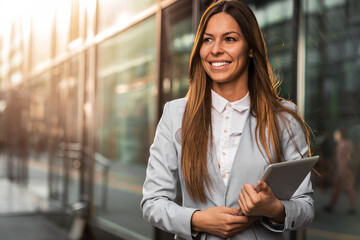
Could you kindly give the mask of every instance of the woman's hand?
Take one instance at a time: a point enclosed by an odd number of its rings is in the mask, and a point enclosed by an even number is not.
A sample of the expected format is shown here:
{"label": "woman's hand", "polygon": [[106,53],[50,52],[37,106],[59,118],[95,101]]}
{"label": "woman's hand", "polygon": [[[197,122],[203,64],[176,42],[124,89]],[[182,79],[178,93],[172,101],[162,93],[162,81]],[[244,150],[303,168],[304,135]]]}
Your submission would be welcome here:
{"label": "woman's hand", "polygon": [[192,226],[192,230],[198,232],[204,232],[212,234],[218,236],[222,238],[226,238],[234,235],[244,230],[258,218],[256,217],[238,216],[239,208],[219,207],[212,207],[205,210],[199,211],[194,212],[191,221]]}
{"label": "woman's hand", "polygon": [[242,212],[245,216],[264,216],[276,221],[280,223],[283,223],[285,219],[285,210],[283,205],[281,201],[275,197],[270,187],[263,181],[258,181],[257,187],[256,191],[254,186],[250,184],[246,184],[242,187],[238,202],[240,208]]}

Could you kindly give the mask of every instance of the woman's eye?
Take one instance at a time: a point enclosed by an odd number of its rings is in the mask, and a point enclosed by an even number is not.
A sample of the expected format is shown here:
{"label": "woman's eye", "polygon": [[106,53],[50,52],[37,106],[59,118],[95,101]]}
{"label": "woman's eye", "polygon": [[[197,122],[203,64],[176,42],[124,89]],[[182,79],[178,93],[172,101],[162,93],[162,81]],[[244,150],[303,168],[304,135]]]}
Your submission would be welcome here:
{"label": "woman's eye", "polygon": [[236,39],[232,37],[226,37],[226,39],[225,40],[229,42],[233,42],[237,40]]}
{"label": "woman's eye", "polygon": [[209,38],[205,38],[204,37],[203,42],[209,42],[213,39]]}

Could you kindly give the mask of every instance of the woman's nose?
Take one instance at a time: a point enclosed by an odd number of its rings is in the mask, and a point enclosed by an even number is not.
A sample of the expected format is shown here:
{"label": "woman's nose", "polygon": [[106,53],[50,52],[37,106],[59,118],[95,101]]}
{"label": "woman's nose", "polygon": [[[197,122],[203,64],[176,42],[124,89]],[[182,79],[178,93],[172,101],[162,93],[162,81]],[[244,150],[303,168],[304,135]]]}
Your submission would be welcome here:
{"label": "woman's nose", "polygon": [[214,43],[212,47],[211,51],[213,55],[218,55],[224,52],[224,51],[222,47],[221,42],[217,41],[214,41]]}

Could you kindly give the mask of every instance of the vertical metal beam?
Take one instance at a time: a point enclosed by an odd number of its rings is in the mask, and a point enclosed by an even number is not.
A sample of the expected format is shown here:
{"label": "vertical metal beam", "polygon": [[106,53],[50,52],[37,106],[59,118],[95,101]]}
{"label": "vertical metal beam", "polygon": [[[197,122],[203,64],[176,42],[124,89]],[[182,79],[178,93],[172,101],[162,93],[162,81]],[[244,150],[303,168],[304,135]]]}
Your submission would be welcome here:
{"label": "vertical metal beam", "polygon": [[[81,52],[79,57],[79,61],[78,66],[79,64],[78,80],[79,78],[78,85],[78,112],[79,116],[77,120],[78,120],[78,131],[77,140],[81,146],[82,149],[84,149],[84,131],[86,131],[84,120],[85,113],[84,109],[85,103],[85,67],[86,57],[85,52]],[[80,161],[79,176],[80,174],[79,191],[80,195],[79,198],[81,202],[84,195],[85,193],[86,195],[85,184],[85,173],[86,169],[85,167],[86,163],[84,162],[88,159],[86,159],[84,154],[81,154]]]}
{"label": "vertical metal beam", "polygon": [[163,95],[162,86],[162,82],[160,70],[161,70],[161,42],[162,20],[162,13],[161,0],[157,0],[157,10],[155,14],[156,20],[156,34],[155,38],[156,44],[155,49],[156,47],[156,54],[155,58],[156,66],[156,73],[155,71],[156,78],[156,82],[155,86],[156,92],[155,99],[156,97],[156,105],[155,114],[157,121],[160,120],[162,113],[162,99]]}
{"label": "vertical metal beam", "polygon": [[[78,69],[79,69],[78,76],[78,104],[77,109],[79,115],[77,121],[78,126],[77,133],[77,140],[81,146],[80,163],[80,168],[78,169],[80,177],[79,186],[79,192],[80,196],[78,196],[79,200],[83,201],[86,194],[85,186],[86,166],[85,168],[87,159],[83,151],[84,147],[84,132],[86,131],[84,122],[85,110],[84,112],[85,98],[85,81],[86,71],[85,67],[86,57],[85,51],[81,51],[79,56]],[[86,32],[87,28],[86,23],[86,1],[80,0],[79,5],[79,24],[80,38],[82,39],[82,43],[84,43],[86,38]]]}
{"label": "vertical metal beam", "polygon": [[[48,139],[47,144],[48,145],[47,149],[49,153],[48,160],[48,197],[49,199],[53,198],[54,187],[54,183],[55,175],[53,171],[54,169],[55,154],[57,146],[54,149],[54,136],[51,131],[47,134]],[[50,54],[52,61],[56,56],[56,46],[57,42],[56,35],[56,14],[54,13],[53,15],[51,37],[51,56]],[[49,79],[47,80],[49,83],[49,88],[50,96],[49,103],[51,106],[54,102],[54,98],[55,94],[53,96],[53,89],[54,69],[50,69]],[[52,129],[52,121],[50,120],[53,116],[51,115],[55,113],[51,111],[49,116],[46,119],[47,129]],[[31,71],[30,67],[26,70],[27,74],[31,72]],[[26,80],[28,77],[27,75]]]}
{"label": "vertical metal beam", "polygon": [[[94,155],[96,143],[96,133],[97,119],[95,118],[97,109],[96,100],[98,92],[96,81],[97,66],[96,59],[96,55],[97,53],[95,44],[89,48],[88,53],[88,58],[86,59],[88,66],[89,71],[87,76],[87,80],[91,87],[89,99],[91,104],[91,111],[89,129],[88,128],[89,133],[88,135],[89,143],[88,150],[89,148],[88,157],[89,164],[88,175],[88,182],[89,180],[88,188],[89,206],[89,211],[88,215],[90,219],[95,217],[94,198],[94,189],[95,185],[94,181],[95,179],[94,175],[95,171],[95,160]],[[93,28],[95,35],[97,32],[98,5],[98,0],[93,0],[95,1],[94,5],[97,6],[93,10],[91,19],[92,19]]]}
{"label": "vertical metal beam", "polygon": [[[296,67],[293,72],[292,87],[292,98],[298,106],[300,114],[304,117],[305,111],[305,55],[306,51],[305,34],[305,13],[304,8],[306,0],[294,0],[294,10],[293,15],[294,22],[293,27],[294,31],[293,54],[294,59],[296,59]],[[299,240],[304,239],[305,231],[290,231],[290,240]]]}
{"label": "vertical metal beam", "polygon": [[293,43],[292,52],[292,59],[294,59],[295,60],[292,65],[291,86],[291,94],[290,92],[291,99],[296,105],[297,101],[297,72],[298,65],[297,67],[298,59],[298,39],[299,33],[298,29],[299,25],[299,12],[300,0],[294,0],[293,3],[293,17],[292,26],[293,34],[292,32],[293,39],[292,37],[293,40],[292,45]]}
{"label": "vertical metal beam", "polygon": [[[62,204],[63,208],[67,207],[68,202],[69,190],[69,169],[67,161],[67,154],[65,150],[63,161],[63,184],[62,195]],[[72,122],[68,118],[72,116],[68,114],[65,115],[64,130],[64,145],[65,147],[69,145],[71,136],[69,136],[69,130],[71,126]],[[65,101],[64,105],[65,109],[62,111],[68,111],[69,107],[71,106],[72,100],[72,99],[69,92],[70,90],[68,86],[64,91],[65,99],[62,99]],[[67,59],[67,60],[64,64],[64,80],[68,81],[68,80],[70,76],[70,64],[71,64],[69,59]]]}
{"label": "vertical metal beam", "polygon": [[192,1],[192,12],[193,18],[192,16],[193,22],[192,20],[193,28],[194,35],[196,35],[197,30],[200,20],[201,16],[200,15],[201,8],[200,10],[200,0],[196,0]]}
{"label": "vertical metal beam", "polygon": [[94,155],[96,143],[96,127],[97,122],[95,117],[97,109],[96,106],[97,89],[96,86],[96,46],[91,46],[88,51],[88,58],[86,59],[88,66],[89,70],[87,78],[88,83],[91,87],[89,99],[91,104],[91,112],[89,121],[88,138],[88,147],[89,151],[87,157],[87,161],[91,161],[88,164],[89,167],[87,171],[88,178],[87,181],[89,181],[88,187],[89,209],[89,218],[93,218],[95,214],[94,201],[94,189],[95,185],[94,181],[95,179],[94,175],[95,171],[95,162]]}
{"label": "vertical metal beam", "polygon": [[[155,113],[156,119],[156,123],[160,120],[162,112],[162,99],[163,95],[162,86],[162,78],[161,80],[162,75],[160,71],[161,71],[161,60],[162,62],[161,55],[161,46],[162,46],[161,42],[162,20],[162,13],[161,0],[157,0],[156,2],[157,6],[158,6],[157,11],[155,14],[156,20],[156,32],[155,41],[156,47],[155,45],[156,51],[155,61],[156,63],[156,73],[155,71],[156,78],[156,82],[155,86],[156,92],[155,98],[156,106]],[[154,228],[153,236],[155,240],[156,239],[163,240],[163,231],[155,227]]]}
{"label": "vertical metal beam", "polygon": [[297,62],[297,101],[296,101],[300,112],[303,117],[305,113],[305,69],[305,56],[306,50],[305,33],[306,29],[305,22],[305,16],[304,9],[306,0],[296,0],[297,3],[298,1],[298,6],[294,6],[299,8],[298,9],[298,40],[297,57],[298,55]]}

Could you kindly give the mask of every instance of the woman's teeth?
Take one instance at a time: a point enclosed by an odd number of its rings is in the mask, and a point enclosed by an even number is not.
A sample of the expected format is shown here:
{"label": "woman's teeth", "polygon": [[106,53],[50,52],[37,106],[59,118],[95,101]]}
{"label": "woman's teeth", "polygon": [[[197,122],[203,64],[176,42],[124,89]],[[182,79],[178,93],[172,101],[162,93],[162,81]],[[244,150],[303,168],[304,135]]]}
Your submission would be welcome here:
{"label": "woman's teeth", "polygon": [[213,66],[218,67],[230,64],[227,62],[214,62],[210,64]]}

